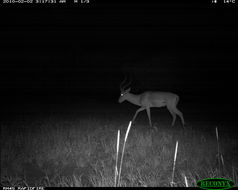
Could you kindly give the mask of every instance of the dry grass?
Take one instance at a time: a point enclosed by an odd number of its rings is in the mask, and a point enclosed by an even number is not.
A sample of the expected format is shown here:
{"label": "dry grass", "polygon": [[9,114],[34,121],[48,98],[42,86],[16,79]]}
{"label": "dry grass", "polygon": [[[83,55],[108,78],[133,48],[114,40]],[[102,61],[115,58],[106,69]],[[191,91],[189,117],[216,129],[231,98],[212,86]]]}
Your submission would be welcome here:
{"label": "dry grass", "polygon": [[[115,186],[115,169],[117,146],[117,131],[121,130],[121,139],[124,139],[128,122],[120,119],[111,120],[95,118],[73,119],[57,118],[53,118],[34,120],[30,122],[1,126],[1,186],[61,186],[78,187],[83,186],[110,187]],[[124,155],[120,178],[120,186],[135,187],[147,187],[162,186],[169,187],[171,182],[171,175],[173,175],[173,186],[183,187],[184,186],[196,186],[196,181],[204,178],[213,177],[223,177],[233,180],[237,187],[237,152],[233,152],[237,147],[237,139],[230,136],[228,141],[226,134],[221,134],[219,129],[219,154],[223,158],[222,171],[220,162],[217,158],[218,144],[214,127],[206,126],[211,130],[203,130],[205,127],[197,126],[188,126],[184,129],[178,125],[174,127],[166,125],[157,125],[158,131],[149,129],[149,126],[136,124],[132,126],[124,152]],[[173,171],[174,162],[174,153],[177,140],[179,143],[176,156],[176,167]],[[121,140],[120,147],[125,143]]]}

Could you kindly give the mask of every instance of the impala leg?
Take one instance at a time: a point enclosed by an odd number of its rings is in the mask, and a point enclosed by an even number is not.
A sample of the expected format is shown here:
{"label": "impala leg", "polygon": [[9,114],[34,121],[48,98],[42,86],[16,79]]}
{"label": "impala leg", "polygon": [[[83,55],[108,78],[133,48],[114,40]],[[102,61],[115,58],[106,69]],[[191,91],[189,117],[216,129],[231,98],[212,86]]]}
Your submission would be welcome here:
{"label": "impala leg", "polygon": [[173,110],[172,108],[168,107],[167,108],[171,114],[173,119],[172,122],[172,124],[170,125],[174,126],[176,118],[176,114]]}
{"label": "impala leg", "polygon": [[133,123],[137,116],[137,115],[139,112],[144,110],[146,108],[142,107],[138,109],[135,114],[132,120],[132,124]]}
{"label": "impala leg", "polygon": [[185,124],[182,112],[180,111],[175,107],[174,111],[178,116],[179,114],[179,116],[181,120],[183,125],[185,125]]}
{"label": "impala leg", "polygon": [[149,107],[147,108],[146,109],[149,121],[150,127],[152,127],[151,116],[150,112],[150,108]]}

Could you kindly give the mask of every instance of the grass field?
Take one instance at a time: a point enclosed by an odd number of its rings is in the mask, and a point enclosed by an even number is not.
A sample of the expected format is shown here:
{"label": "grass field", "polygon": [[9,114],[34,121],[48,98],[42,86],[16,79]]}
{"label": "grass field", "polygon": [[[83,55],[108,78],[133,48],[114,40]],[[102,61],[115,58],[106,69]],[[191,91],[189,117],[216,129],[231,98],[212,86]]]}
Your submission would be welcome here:
{"label": "grass field", "polygon": [[[114,186],[114,173],[116,158],[116,153],[117,131],[121,130],[121,146],[130,119],[134,112],[129,115],[111,111],[110,109],[105,108],[102,113],[97,114],[100,110],[84,114],[79,113],[37,114],[25,114],[19,115],[9,122],[6,122],[1,125],[1,186],[68,186],[72,187],[77,186],[90,186],[103,187]],[[150,128],[145,114],[141,114],[131,128],[126,145],[122,168],[121,181],[121,186],[134,187],[138,187],[171,186],[171,182],[175,147],[176,141],[178,141],[178,150],[174,178],[175,186],[196,186],[196,181],[204,178],[221,177],[227,178],[233,180],[237,187],[238,181],[237,175],[238,169],[238,145],[237,134],[230,132],[226,126],[217,126],[204,122],[196,122],[188,121],[185,128],[182,127],[179,118],[178,118],[174,127],[169,126],[172,119],[167,112],[157,120],[156,118],[157,114],[152,114],[152,121],[157,130]],[[218,127],[219,133],[219,155],[215,128]],[[187,184],[185,184],[185,176],[187,180]]]}

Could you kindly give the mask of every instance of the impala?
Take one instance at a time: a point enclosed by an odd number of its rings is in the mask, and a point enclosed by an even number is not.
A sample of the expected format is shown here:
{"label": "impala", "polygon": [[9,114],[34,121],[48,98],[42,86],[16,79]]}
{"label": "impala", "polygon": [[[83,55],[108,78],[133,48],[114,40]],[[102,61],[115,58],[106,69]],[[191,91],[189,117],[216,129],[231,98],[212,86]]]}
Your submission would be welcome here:
{"label": "impala", "polygon": [[162,107],[166,106],[169,111],[171,114],[173,119],[172,122],[172,127],[175,123],[176,117],[177,114],[179,116],[183,125],[185,124],[182,112],[178,110],[177,105],[179,101],[179,96],[173,93],[169,92],[165,92],[155,91],[156,92],[151,91],[147,91],[141,94],[137,94],[130,93],[130,88],[129,88],[125,90],[125,87],[129,85],[130,83],[126,85],[123,86],[123,84],[126,80],[126,79],[120,84],[120,88],[121,94],[118,101],[121,103],[126,100],[131,103],[141,107],[135,112],[134,118],[133,116],[132,123],[135,120],[138,113],[144,110],[146,110],[149,119],[149,123],[152,128],[150,109],[150,108],[155,107]]}

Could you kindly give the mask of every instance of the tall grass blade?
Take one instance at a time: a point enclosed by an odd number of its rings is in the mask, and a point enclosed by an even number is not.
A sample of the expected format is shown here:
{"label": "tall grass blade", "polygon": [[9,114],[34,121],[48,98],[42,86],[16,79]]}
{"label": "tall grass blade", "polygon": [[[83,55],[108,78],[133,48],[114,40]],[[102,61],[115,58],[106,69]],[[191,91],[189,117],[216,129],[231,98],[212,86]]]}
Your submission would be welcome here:
{"label": "tall grass blade", "polygon": [[220,156],[220,151],[219,140],[218,129],[216,126],[216,135],[217,143],[217,147],[218,151],[217,156],[219,168],[219,174],[221,177],[221,169]]}
{"label": "tall grass blade", "polygon": [[117,186],[121,186],[120,185],[121,172],[123,160],[125,148],[125,146],[129,132],[131,127],[132,121],[130,121],[128,126],[124,140],[124,142],[122,152],[121,158],[119,171],[118,178],[118,182]]}
{"label": "tall grass blade", "polygon": [[185,182],[186,187],[189,187],[188,184],[187,178],[185,174],[184,176]]}
{"label": "tall grass blade", "polygon": [[174,184],[174,177],[175,169],[177,154],[178,144],[178,140],[176,143],[174,158],[173,167],[172,177],[171,186],[175,185]]}
{"label": "tall grass blade", "polygon": [[118,130],[117,138],[117,142],[116,157],[115,172],[115,177],[114,186],[116,187],[117,186],[117,182],[118,170],[117,166],[118,164],[118,159],[119,151],[120,137],[120,130]]}

